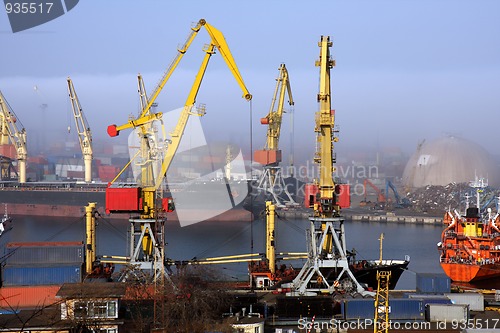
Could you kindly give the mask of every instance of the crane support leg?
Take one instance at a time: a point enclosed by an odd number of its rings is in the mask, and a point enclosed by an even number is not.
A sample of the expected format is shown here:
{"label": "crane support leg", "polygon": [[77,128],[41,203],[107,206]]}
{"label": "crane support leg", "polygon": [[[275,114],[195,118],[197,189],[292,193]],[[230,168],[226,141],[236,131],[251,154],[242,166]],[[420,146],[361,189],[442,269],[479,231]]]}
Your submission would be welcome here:
{"label": "crane support leg", "polygon": [[373,292],[366,291],[359,283],[350,269],[346,249],[345,251],[344,229],[343,224],[344,220],[342,217],[328,218],[318,218],[310,217],[311,225],[308,236],[308,259],[296,278],[289,284],[282,286],[285,288],[290,288],[293,290],[287,295],[294,296],[313,296],[322,293],[327,293],[332,294],[336,292],[343,292],[358,293],[364,296],[374,296]]}

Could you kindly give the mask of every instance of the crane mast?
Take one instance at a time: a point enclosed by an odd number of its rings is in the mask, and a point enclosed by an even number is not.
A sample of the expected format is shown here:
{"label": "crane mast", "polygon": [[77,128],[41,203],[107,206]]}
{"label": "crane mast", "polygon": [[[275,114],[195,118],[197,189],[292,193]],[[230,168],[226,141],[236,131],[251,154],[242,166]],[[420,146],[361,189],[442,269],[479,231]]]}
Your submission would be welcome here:
{"label": "crane mast", "polygon": [[[268,126],[267,131],[265,149],[255,151],[253,159],[263,165],[263,172],[258,183],[258,188],[269,192],[273,197],[277,207],[284,207],[287,205],[297,205],[289,192],[282,176],[281,168],[279,165],[283,157],[279,148],[279,142],[283,115],[285,112],[284,106],[285,102],[285,95],[288,94],[288,104],[293,107],[294,103],[291,90],[289,75],[284,63],[279,66],[279,75],[276,79],[276,85],[269,113],[265,117],[261,119],[261,124]],[[282,203],[277,193],[285,191],[287,199],[286,204]],[[277,190],[276,191],[276,187],[281,187]]]}
{"label": "crane mast", "polygon": [[320,69],[319,91],[318,95],[319,111],[315,114],[316,121],[315,130],[317,137],[317,149],[314,160],[319,166],[319,177],[316,183],[308,186],[315,187],[316,197],[313,201],[313,212],[310,218],[310,226],[308,238],[308,259],[297,276],[291,283],[282,287],[291,289],[290,296],[312,296],[327,293],[332,294],[338,292],[355,292],[365,295],[374,295],[366,291],[358,282],[350,269],[348,255],[346,248],[344,225],[344,219],[340,213],[340,207],[337,198],[347,193],[336,194],[336,188],[333,176],[335,159],[333,143],[337,141],[334,126],[334,112],[331,108],[330,70],[335,64],[330,55],[330,48],[333,44],[328,36],[322,36],[318,45],[320,49],[320,56],[316,64]]}
{"label": "crane mast", "polygon": [[21,130],[17,125],[19,120],[1,92],[0,93],[0,112],[2,131],[2,144],[8,144],[7,137],[11,139],[10,140],[15,147],[16,151],[16,157],[18,161],[18,179],[19,183],[26,183],[26,166],[27,158],[26,129],[21,125]]}
{"label": "crane mast", "polygon": [[315,162],[319,164],[319,180],[318,184],[319,194],[319,206],[314,207],[316,215],[323,217],[331,217],[339,213],[339,207],[335,205],[335,185],[333,177],[335,159],[333,143],[338,141],[338,137],[334,137],[335,114],[331,107],[331,100],[330,69],[335,66],[335,61],[330,58],[329,48],[334,44],[324,37],[320,44],[321,47],[320,58],[315,64],[321,68],[320,73],[319,92],[317,97],[319,104],[319,110],[316,114],[316,122],[315,131],[317,135],[317,150],[314,159]]}
{"label": "crane mast", "polygon": [[67,80],[69,97],[70,99],[73,113],[80,146],[82,153],[84,161],[84,176],[85,182],[92,182],[92,165],[93,154],[92,143],[92,137],[90,127],[83,113],[82,108],[77,95],[72,81],[70,77],[68,77]]}

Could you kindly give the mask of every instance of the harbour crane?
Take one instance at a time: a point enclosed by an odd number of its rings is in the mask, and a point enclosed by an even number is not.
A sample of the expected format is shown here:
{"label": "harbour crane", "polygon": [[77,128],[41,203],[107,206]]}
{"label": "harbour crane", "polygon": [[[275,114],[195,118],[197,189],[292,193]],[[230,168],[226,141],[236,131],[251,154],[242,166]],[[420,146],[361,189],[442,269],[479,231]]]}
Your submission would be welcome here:
{"label": "harbour crane", "polygon": [[330,48],[333,44],[328,36],[322,36],[318,45],[320,49],[320,57],[316,64],[320,69],[319,92],[317,97],[319,104],[319,110],[316,114],[316,120],[315,131],[317,135],[317,149],[315,154],[314,161],[319,164],[319,177],[315,183],[306,185],[305,193],[316,193],[312,197],[313,213],[310,217],[310,226],[308,238],[308,258],[301,270],[292,282],[284,285],[283,288],[290,288],[291,292],[286,294],[293,296],[312,296],[325,293],[332,294],[336,292],[355,292],[365,295],[374,295],[362,287],[350,270],[344,230],[344,219],[341,213],[341,207],[345,205],[345,197],[349,195],[348,185],[335,184],[333,177],[335,158],[333,143],[338,141],[335,126],[335,113],[331,106],[330,70],[336,63],[330,56]]}
{"label": "harbour crane", "polygon": [[[279,75],[276,79],[276,85],[271,105],[270,110],[266,117],[261,118],[261,124],[268,126],[267,131],[267,139],[264,149],[255,151],[253,159],[263,165],[263,172],[258,183],[258,188],[266,191],[270,193],[274,199],[275,204],[279,208],[293,205],[297,205],[288,190],[282,175],[280,164],[282,158],[282,154],[279,148],[279,142],[281,130],[282,119],[284,114],[285,94],[288,93],[288,104],[293,107],[294,103],[291,90],[289,75],[284,63],[279,66]],[[284,205],[280,200],[279,194],[282,190],[285,193],[287,200]]]}
{"label": "harbour crane", "polygon": [[67,80],[69,97],[71,102],[72,109],[75,121],[76,128],[80,145],[84,161],[84,180],[88,183],[92,181],[92,161],[93,157],[92,140],[92,136],[90,127],[82,110],[82,108],[77,95],[72,81],[70,77],[68,77]]}
{"label": "harbour crane", "polygon": [[[132,235],[134,239],[131,245],[130,263],[139,265],[143,269],[153,269],[155,279],[164,274],[163,232],[165,219],[164,212],[169,210],[172,203],[170,198],[163,198],[162,183],[174,157],[190,115],[201,116],[205,114],[204,109],[196,110],[194,106],[198,92],[210,58],[217,50],[222,56],[243,92],[243,97],[249,101],[252,97],[246,87],[222,33],[202,19],[193,28],[185,43],[176,56],[151,95],[146,98],[144,84],[139,75],[139,91],[143,108],[139,116],[120,126],[112,125],[108,126],[108,134],[113,137],[118,135],[123,130],[133,128],[136,132],[140,140],[140,148],[131,160],[109,185],[106,192],[106,213],[128,213],[132,215],[130,219]],[[153,113],[151,108],[165,85],[191,44],[194,38],[203,26],[211,38],[210,44],[204,48],[205,55],[184,105],[176,126],[167,139],[161,112]],[[141,171],[136,184],[123,184],[116,182],[119,177],[132,162],[139,166]],[[158,133],[163,133],[163,138],[158,138]]]}
{"label": "harbour crane", "polygon": [[18,161],[18,179],[19,183],[26,183],[26,173],[27,151],[26,131],[24,127],[21,123],[1,92],[0,93],[0,113],[2,130],[1,137],[1,144],[8,144],[8,138],[14,146],[16,150],[16,157]]}

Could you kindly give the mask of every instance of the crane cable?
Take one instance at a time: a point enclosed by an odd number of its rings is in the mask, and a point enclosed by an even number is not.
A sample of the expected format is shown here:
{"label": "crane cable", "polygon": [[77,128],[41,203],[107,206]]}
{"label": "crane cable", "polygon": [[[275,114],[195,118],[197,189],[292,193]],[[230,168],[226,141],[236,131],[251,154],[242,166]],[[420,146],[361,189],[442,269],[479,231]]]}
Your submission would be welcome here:
{"label": "crane cable", "polygon": [[[250,100],[249,109],[249,117],[250,151],[250,184],[252,186],[253,178],[253,127],[252,100]],[[254,220],[253,215],[254,207],[253,193],[253,189],[250,185],[250,206],[251,211],[250,220],[250,237],[251,235],[250,254],[252,255],[254,254],[253,221]],[[253,290],[253,285],[252,288]]]}

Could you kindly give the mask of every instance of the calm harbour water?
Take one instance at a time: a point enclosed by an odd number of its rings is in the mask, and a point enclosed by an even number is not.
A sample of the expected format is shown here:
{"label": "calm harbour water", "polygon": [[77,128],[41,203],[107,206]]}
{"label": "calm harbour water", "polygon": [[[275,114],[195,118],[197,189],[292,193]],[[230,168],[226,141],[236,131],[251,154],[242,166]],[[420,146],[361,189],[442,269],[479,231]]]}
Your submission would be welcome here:
{"label": "calm harbour water", "polygon": [[[383,253],[384,259],[403,259],[406,254],[411,257],[410,265],[400,278],[396,289],[415,289],[416,273],[443,273],[439,263],[439,257],[436,244],[440,241],[442,226],[345,221],[347,249],[355,248],[359,259],[379,259],[379,235],[384,232]],[[166,256],[176,260],[186,260],[194,257],[201,258],[237,254],[264,252],[265,232],[265,222],[261,220],[251,222],[204,222],[181,228],[177,222],[166,222]],[[0,238],[0,247],[9,242],[48,241],[85,241],[85,227],[83,218],[43,218],[14,216],[13,228]],[[97,229],[97,255],[127,255],[129,222],[125,217],[123,220],[100,220]],[[305,220],[284,220],[278,219],[276,235],[277,252],[306,252],[305,231],[311,225]],[[217,269],[230,278],[245,280],[247,275],[245,264],[217,265]],[[303,262],[292,262],[293,266],[300,267]]]}

